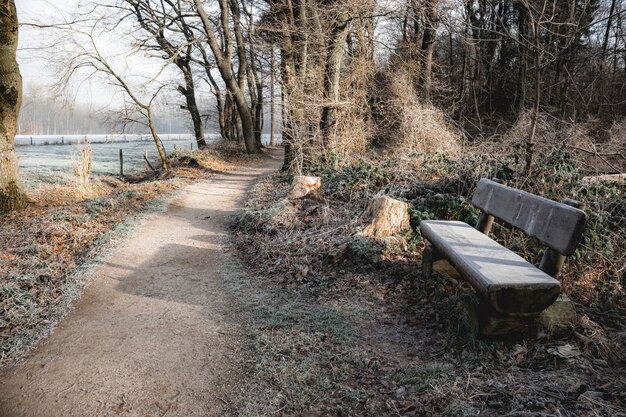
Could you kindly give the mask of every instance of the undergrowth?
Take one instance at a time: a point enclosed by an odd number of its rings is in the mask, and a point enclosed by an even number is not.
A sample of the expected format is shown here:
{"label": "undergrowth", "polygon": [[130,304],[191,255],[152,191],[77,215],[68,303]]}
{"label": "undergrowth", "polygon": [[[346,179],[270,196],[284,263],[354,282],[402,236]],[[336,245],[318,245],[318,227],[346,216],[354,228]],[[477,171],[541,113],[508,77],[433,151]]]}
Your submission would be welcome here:
{"label": "undergrowth", "polygon": [[[413,240],[420,241],[419,222],[431,219],[464,221],[473,226],[481,212],[471,204],[471,196],[478,181],[482,178],[498,179],[514,187],[557,201],[573,199],[585,204],[588,220],[582,244],[576,254],[569,258],[561,277],[566,292],[587,306],[626,307],[625,285],[626,281],[626,182],[585,180],[585,175],[579,163],[564,146],[539,156],[530,175],[525,174],[522,164],[522,147],[518,146],[509,154],[497,157],[476,154],[460,159],[453,159],[441,154],[410,154],[405,157],[359,159],[355,162],[337,169],[321,165],[313,166],[311,172],[323,178],[325,195],[334,200],[352,201],[364,207],[369,196],[381,193],[409,201],[411,220],[414,232]],[[540,243],[503,224],[495,224],[492,237],[523,256],[537,266],[544,249]]]}
{"label": "undergrowth", "polygon": [[[312,165],[308,173],[322,178],[325,203],[307,200],[289,201],[285,198],[291,179],[285,175],[277,175],[257,185],[235,227],[236,241],[251,270],[264,278],[256,283],[279,293],[298,294],[309,304],[289,319],[287,327],[256,325],[252,334],[260,362],[253,374],[261,380],[269,380],[273,414],[312,416],[337,415],[450,415],[533,415],[539,413],[567,415],[618,415],[626,410],[623,381],[618,377],[625,364],[621,349],[624,339],[624,264],[625,248],[624,183],[587,181],[577,160],[564,147],[537,154],[531,175],[524,174],[522,147],[513,148],[509,154],[496,156],[478,152],[455,159],[441,154],[369,155],[352,160]],[[582,246],[568,261],[562,276],[563,288],[579,305],[580,324],[565,335],[527,340],[459,340],[450,336],[450,327],[459,313],[454,307],[456,298],[467,287],[443,275],[425,283],[420,274],[421,253],[424,244],[417,225],[425,219],[453,219],[475,224],[479,213],[470,200],[478,180],[485,177],[506,181],[509,185],[559,201],[569,197],[586,203],[589,220]],[[382,239],[367,239],[360,235],[362,213],[373,196],[383,194],[409,202],[412,234]],[[503,224],[494,226],[493,237],[537,265],[544,248],[537,242]],[[320,306],[332,305],[338,321],[317,326],[298,314],[314,319]],[[336,338],[336,327],[351,329],[350,338]],[[308,329],[306,341],[314,347],[300,348],[303,329]],[[289,303],[278,302],[274,308],[292,309]],[[313,373],[313,379],[299,377]],[[325,373],[328,367],[339,372]]]}

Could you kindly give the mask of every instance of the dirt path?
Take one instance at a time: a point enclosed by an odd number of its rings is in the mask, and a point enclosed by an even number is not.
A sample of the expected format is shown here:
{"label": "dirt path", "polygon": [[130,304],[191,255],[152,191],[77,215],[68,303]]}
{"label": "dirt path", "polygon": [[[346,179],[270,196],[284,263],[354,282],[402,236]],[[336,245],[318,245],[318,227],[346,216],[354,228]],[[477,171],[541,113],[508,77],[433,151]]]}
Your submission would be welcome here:
{"label": "dirt path", "polygon": [[246,189],[259,177],[280,167],[280,159],[269,159],[259,165],[220,175],[190,187],[168,207],[167,211],[148,220],[137,229],[133,237],[118,247],[108,261],[96,271],[97,277],[77,304],[75,310],[55,331],[52,336],[29,357],[24,365],[0,374],[0,417],[139,416],[143,417],[212,416],[229,414],[228,394],[234,389],[239,378],[237,369],[240,362],[239,324],[230,307],[232,300],[221,285],[227,272],[221,255],[231,215],[239,208]]}

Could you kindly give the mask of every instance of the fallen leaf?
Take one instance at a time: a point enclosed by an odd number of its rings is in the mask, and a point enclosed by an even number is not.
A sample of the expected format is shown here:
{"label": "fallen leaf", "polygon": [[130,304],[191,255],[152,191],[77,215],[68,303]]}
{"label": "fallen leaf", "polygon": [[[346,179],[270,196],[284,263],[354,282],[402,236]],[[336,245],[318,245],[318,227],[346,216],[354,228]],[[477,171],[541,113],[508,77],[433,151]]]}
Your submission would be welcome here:
{"label": "fallen leaf", "polygon": [[581,353],[578,347],[566,344],[555,348],[548,349],[548,353],[567,359],[575,358],[581,355]]}

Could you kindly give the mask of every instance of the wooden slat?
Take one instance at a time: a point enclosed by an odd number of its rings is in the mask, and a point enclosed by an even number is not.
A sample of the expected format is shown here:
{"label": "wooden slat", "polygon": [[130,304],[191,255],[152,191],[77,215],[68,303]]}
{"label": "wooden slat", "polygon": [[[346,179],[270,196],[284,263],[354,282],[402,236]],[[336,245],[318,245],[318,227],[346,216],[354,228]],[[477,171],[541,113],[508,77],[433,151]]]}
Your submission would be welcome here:
{"label": "wooden slat", "polygon": [[502,185],[488,179],[480,179],[472,198],[472,203],[485,212],[523,231],[527,234],[536,238],[547,246],[566,256],[573,254],[581,238],[585,225],[587,217],[583,211],[524,191]]}
{"label": "wooden slat", "polygon": [[454,221],[422,221],[420,227],[422,234],[457,270],[491,306],[496,312],[511,315],[521,315],[538,313],[553,303],[560,293],[560,283],[522,258],[465,223]]}

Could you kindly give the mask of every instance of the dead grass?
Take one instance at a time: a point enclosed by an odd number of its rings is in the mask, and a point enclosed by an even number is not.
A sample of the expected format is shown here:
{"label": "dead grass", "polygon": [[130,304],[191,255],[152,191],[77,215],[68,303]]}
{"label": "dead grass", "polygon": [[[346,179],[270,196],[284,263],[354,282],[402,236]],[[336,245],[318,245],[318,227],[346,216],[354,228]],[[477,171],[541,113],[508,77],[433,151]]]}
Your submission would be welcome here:
{"label": "dead grass", "polygon": [[233,153],[227,161],[214,151],[178,151],[173,153],[170,171],[165,175],[149,172],[138,174],[121,179],[112,177],[86,180],[86,158],[80,163],[79,181],[74,185],[46,185],[34,190],[29,190],[30,205],[23,211],[0,217],[0,333],[0,367],[17,364],[26,352],[31,349],[54,328],[55,324],[71,309],[72,301],[80,296],[82,289],[89,281],[86,267],[105,251],[111,241],[128,233],[139,216],[156,208],[177,190],[194,180],[207,177],[218,171],[232,170],[240,158]]}
{"label": "dead grass", "polygon": [[[626,413],[626,385],[622,377],[626,364],[622,349],[626,332],[622,313],[613,309],[615,315],[589,313],[570,334],[544,339],[472,341],[469,345],[449,336],[455,320],[454,295],[458,288],[443,279],[423,282],[419,272],[421,241],[412,237],[365,242],[358,235],[358,219],[368,199],[379,190],[416,200],[413,215],[418,223],[420,216],[475,216],[465,201],[446,197],[447,193],[465,194],[472,191],[461,181],[484,175],[484,169],[432,156],[399,163],[395,160],[379,161],[374,168],[366,163],[335,173],[322,172],[328,205],[310,202],[290,203],[283,199],[289,187],[288,177],[275,176],[258,185],[251,194],[247,210],[236,225],[236,243],[249,268],[245,285],[264,297],[252,314],[251,341],[256,358],[250,365],[251,389],[246,391],[244,415],[260,414],[310,416],[343,415],[381,416],[464,415],[508,415],[617,416]],[[435,185],[426,202],[416,195],[426,184]],[[347,242],[351,248],[338,258],[333,255],[336,249]],[[320,319],[321,312],[332,312],[333,321]]]}
{"label": "dead grass", "polygon": [[404,69],[399,68],[391,73],[378,74],[377,89],[378,113],[375,119],[377,123],[376,135],[378,144],[391,149],[398,154],[404,154],[412,152],[420,152],[427,153],[440,152],[452,156],[459,153],[462,140],[460,135],[440,109],[423,103],[414,88],[411,75]]}
{"label": "dead grass", "polygon": [[0,258],[3,267],[0,272],[0,367],[14,364],[47,333],[71,306],[71,301],[77,297],[86,282],[82,276],[76,274],[82,266],[96,258],[111,240],[126,233],[137,215],[149,209],[154,202],[167,196],[186,183],[178,180],[172,180],[135,184],[113,185],[96,181],[88,194],[71,187],[46,187],[32,196],[33,203],[23,211],[0,218]]}

